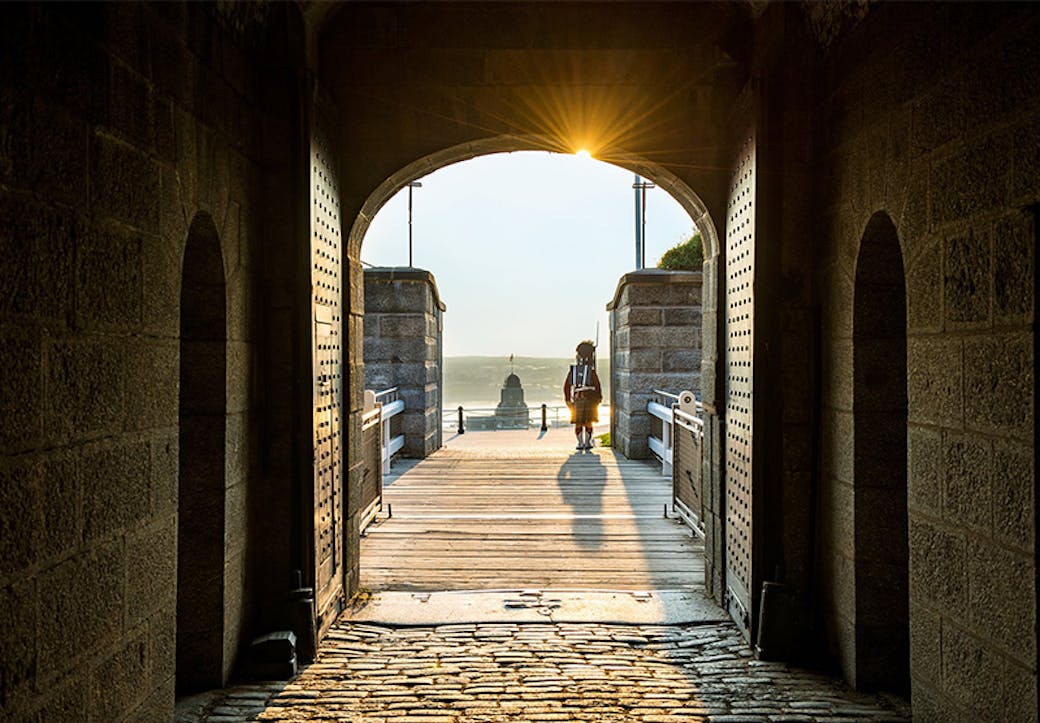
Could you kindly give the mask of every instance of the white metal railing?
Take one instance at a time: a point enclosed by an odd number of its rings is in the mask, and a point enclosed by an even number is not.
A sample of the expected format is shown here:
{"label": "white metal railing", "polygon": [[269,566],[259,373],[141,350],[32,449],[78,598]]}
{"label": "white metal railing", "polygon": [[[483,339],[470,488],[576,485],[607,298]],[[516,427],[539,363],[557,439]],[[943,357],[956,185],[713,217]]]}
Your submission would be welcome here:
{"label": "white metal railing", "polygon": [[[673,510],[691,529],[694,533],[704,540],[705,532],[701,511],[697,502],[701,499],[699,461],[694,461],[698,468],[692,471],[695,479],[689,479],[696,489],[692,490],[695,497],[684,502],[676,484],[676,478],[673,478]],[[675,426],[688,430],[692,433],[699,448],[703,450],[704,433],[703,406],[690,392],[683,392],[678,403],[673,410],[673,422]]]}
{"label": "white metal railing", "polygon": [[649,401],[647,405],[648,414],[662,421],[662,437],[648,436],[648,447],[662,462],[662,476],[672,477],[674,454],[673,443],[674,438],[673,427],[677,424],[693,430],[693,425],[700,425],[699,434],[703,438],[703,424],[699,416],[703,407],[691,391],[685,391],[675,394],[656,389],[652,392],[658,397]]}
{"label": "white metal railing", "polygon": [[[545,407],[545,422],[547,427],[556,428],[570,426],[570,410],[565,404],[551,405],[527,405],[527,427],[541,427],[543,420],[542,406]],[[462,407],[464,420],[463,428],[469,431],[487,431],[496,429],[497,407],[491,406],[482,407]],[[442,423],[444,431],[458,431],[460,406],[442,408]],[[599,405],[599,420],[606,420],[610,418],[610,405]]]}
{"label": "white metal railing", "polygon": [[398,387],[394,387],[377,392],[370,390],[365,390],[365,408],[362,418],[362,431],[376,424],[380,424],[382,471],[384,475],[389,473],[390,468],[393,457],[404,447],[405,439],[403,433],[392,437],[390,421],[393,417],[403,412],[405,408],[404,400],[400,399]]}

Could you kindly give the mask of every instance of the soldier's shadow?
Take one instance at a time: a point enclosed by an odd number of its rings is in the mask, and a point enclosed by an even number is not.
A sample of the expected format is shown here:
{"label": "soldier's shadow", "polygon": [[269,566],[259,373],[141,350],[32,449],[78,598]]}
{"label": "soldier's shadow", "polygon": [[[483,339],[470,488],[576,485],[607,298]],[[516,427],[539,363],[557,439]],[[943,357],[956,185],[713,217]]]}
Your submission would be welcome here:
{"label": "soldier's shadow", "polygon": [[606,483],[606,470],[597,454],[575,452],[562,465],[557,476],[557,481],[563,500],[571,509],[573,515],[572,526],[572,535],[580,547],[593,549],[601,547],[603,540],[603,523],[601,517],[603,505],[603,494]]}

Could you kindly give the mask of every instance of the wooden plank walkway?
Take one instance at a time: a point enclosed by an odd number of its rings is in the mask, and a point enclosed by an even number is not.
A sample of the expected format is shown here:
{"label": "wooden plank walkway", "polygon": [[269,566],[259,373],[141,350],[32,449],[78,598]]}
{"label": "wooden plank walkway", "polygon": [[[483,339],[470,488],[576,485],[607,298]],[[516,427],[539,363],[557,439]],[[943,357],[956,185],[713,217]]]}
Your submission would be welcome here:
{"label": "wooden plank walkway", "polygon": [[[630,461],[606,448],[583,454],[561,447],[479,448],[467,434],[469,446],[443,449],[421,462],[398,462],[384,489],[384,511],[367,532],[361,547],[361,585],[370,590],[481,590],[533,588],[563,590],[670,590],[703,588],[703,545],[675,520],[663,518],[663,509],[671,503],[670,481],[660,476],[659,467],[648,462]],[[392,506],[392,518],[386,519],[387,505]]]}

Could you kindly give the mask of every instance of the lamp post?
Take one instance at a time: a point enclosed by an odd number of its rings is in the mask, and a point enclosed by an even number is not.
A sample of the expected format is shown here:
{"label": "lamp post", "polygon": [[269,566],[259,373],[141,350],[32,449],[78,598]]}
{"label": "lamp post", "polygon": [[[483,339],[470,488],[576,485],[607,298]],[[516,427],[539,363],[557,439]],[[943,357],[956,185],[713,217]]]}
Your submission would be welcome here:
{"label": "lamp post", "polygon": [[635,191],[635,213],[636,235],[636,271],[645,268],[645,229],[646,207],[646,190],[655,188],[655,184],[651,182],[642,180],[637,173],[632,187]]}
{"label": "lamp post", "polygon": [[413,268],[413,189],[422,187],[422,182],[413,181],[408,184],[408,231],[409,253],[409,260],[408,264],[409,268]]}

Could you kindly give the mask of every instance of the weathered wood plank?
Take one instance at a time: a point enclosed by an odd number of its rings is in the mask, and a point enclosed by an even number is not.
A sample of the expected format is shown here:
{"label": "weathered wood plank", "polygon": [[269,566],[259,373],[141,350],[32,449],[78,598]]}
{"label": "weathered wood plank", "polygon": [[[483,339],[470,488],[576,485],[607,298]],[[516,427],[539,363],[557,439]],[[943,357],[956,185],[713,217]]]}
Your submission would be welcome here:
{"label": "weathered wood plank", "polygon": [[661,513],[671,498],[670,481],[649,464],[629,461],[604,449],[590,455],[576,455],[563,451],[525,455],[514,450],[470,452],[442,450],[421,463],[404,465],[384,487],[384,511],[392,504],[393,518],[380,517],[362,540],[362,585],[371,589],[424,590],[499,589],[535,587],[566,589],[674,589],[704,585],[703,547],[686,529]]}

